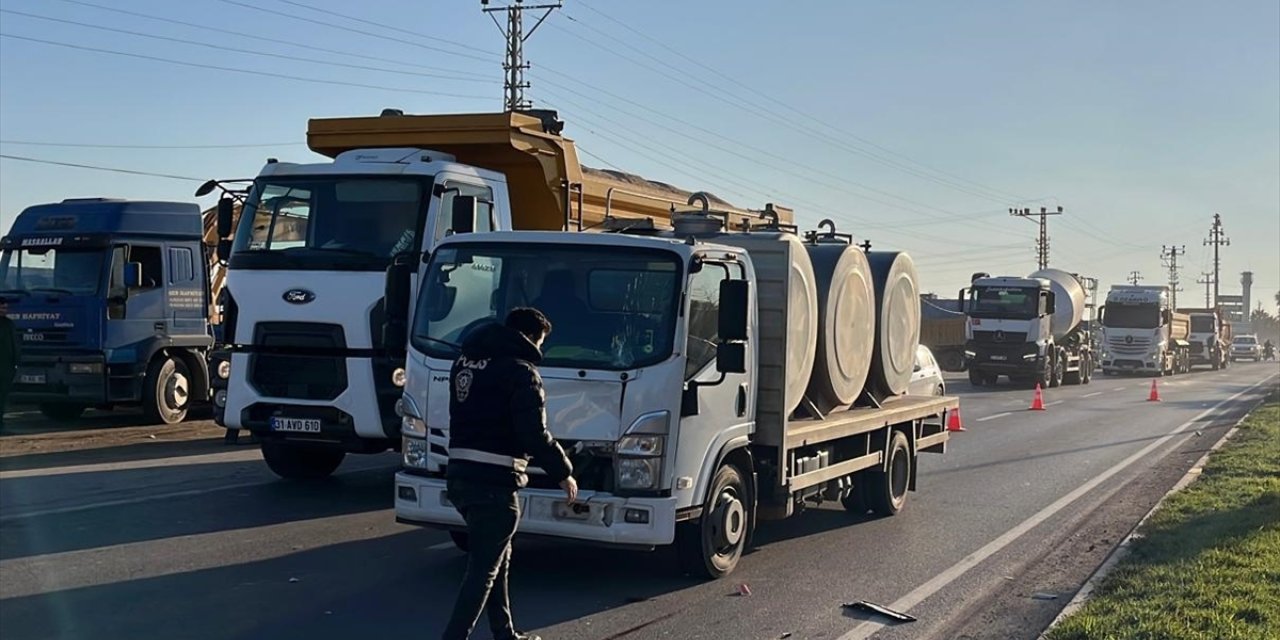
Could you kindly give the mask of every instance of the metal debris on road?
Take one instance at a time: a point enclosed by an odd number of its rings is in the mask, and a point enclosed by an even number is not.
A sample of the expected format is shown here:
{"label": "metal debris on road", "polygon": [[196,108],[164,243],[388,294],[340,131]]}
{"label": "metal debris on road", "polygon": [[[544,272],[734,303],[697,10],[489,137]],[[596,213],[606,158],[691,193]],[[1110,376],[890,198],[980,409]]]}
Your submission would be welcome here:
{"label": "metal debris on road", "polygon": [[749,596],[752,594],[750,588],[745,582],[737,586],[737,592],[739,596]]}
{"label": "metal debris on road", "polygon": [[1056,600],[1058,597],[1058,595],[1049,593],[1041,592],[1037,592],[1032,595],[1032,599],[1041,600]]}
{"label": "metal debris on road", "polygon": [[871,612],[903,622],[913,622],[918,619],[908,614],[890,609],[882,605],[869,602],[864,600],[855,602],[842,604],[842,607],[853,609],[857,609]]}

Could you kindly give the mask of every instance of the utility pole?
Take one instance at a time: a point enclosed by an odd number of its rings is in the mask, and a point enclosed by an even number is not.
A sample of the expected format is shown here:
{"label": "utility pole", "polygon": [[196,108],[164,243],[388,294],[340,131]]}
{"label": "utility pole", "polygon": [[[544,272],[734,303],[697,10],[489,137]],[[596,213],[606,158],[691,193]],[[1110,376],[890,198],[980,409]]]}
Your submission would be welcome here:
{"label": "utility pole", "polygon": [[[489,0],[481,0],[482,11],[489,14],[495,24],[506,39],[506,51],[503,68],[505,72],[504,85],[504,111],[517,111],[531,109],[532,103],[525,98],[524,90],[531,86],[524,78],[524,72],[531,67],[524,59],[523,44],[536,30],[554,10],[562,7],[562,3],[527,6],[523,4],[523,0],[515,0],[514,4],[501,7],[488,7]],[[545,10],[544,14],[527,34],[523,31],[523,12],[527,10]],[[507,27],[503,26],[493,14],[500,11],[507,13]]]}
{"label": "utility pole", "polygon": [[1037,249],[1038,269],[1048,268],[1049,260],[1049,237],[1047,231],[1047,216],[1056,215],[1063,215],[1063,207],[1059,206],[1056,211],[1048,211],[1045,207],[1041,207],[1039,213],[1033,213],[1030,208],[1024,209],[1009,208],[1010,216],[1025,218],[1030,220],[1033,216],[1039,216],[1039,237],[1037,243]]}
{"label": "utility pole", "polygon": [[1213,221],[1210,232],[1210,238],[1204,240],[1204,246],[1212,245],[1214,252],[1213,277],[1213,306],[1217,307],[1219,294],[1219,285],[1221,281],[1220,274],[1220,263],[1219,248],[1222,246],[1230,246],[1230,240],[1224,236],[1220,214],[1215,213],[1213,217]]}
{"label": "utility pole", "polygon": [[1171,304],[1176,310],[1177,306],[1177,294],[1181,289],[1179,282],[1179,274],[1178,257],[1185,254],[1185,244],[1181,247],[1175,246],[1162,246],[1162,250],[1161,257],[1169,271],[1169,283],[1171,291]]}
{"label": "utility pole", "polygon": [[1141,281],[1143,276],[1140,272],[1135,270],[1130,272],[1128,279],[1131,285],[1137,286]]}
{"label": "utility pole", "polygon": [[1212,308],[1211,301],[1211,297],[1212,291],[1211,287],[1215,282],[1212,272],[1202,272],[1201,277],[1197,279],[1196,283],[1205,285],[1205,308]]}

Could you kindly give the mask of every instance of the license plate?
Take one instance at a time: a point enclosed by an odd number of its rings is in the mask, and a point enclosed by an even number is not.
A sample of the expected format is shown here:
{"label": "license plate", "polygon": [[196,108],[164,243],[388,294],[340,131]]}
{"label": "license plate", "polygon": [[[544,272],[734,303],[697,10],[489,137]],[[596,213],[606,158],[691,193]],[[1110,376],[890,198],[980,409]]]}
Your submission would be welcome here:
{"label": "license plate", "polygon": [[18,382],[22,384],[45,384],[47,380],[46,374],[19,374],[18,378]]}
{"label": "license plate", "polygon": [[1007,356],[1003,355],[991,355],[990,358],[992,360],[1001,361],[1005,361],[1008,359]]}
{"label": "license plate", "polygon": [[271,429],[275,431],[283,431],[309,433],[319,433],[321,430],[321,419],[316,419],[302,418],[272,417],[270,420]]}

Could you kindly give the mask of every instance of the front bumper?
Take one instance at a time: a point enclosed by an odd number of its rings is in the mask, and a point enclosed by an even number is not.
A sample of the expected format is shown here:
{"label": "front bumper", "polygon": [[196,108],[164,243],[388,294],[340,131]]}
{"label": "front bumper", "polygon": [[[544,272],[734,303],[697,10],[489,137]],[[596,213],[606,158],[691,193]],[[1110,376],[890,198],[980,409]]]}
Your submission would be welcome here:
{"label": "front bumper", "polygon": [[[109,402],[107,369],[103,356],[94,354],[78,355],[24,355],[17,366],[10,399],[13,403],[41,403],[102,405]],[[72,365],[87,366],[95,369],[89,373],[71,373]]]}
{"label": "front bumper", "polygon": [[[518,527],[518,533],[573,539],[617,546],[651,547],[669,545],[674,541],[676,518],[676,498],[626,498],[600,492],[580,491],[576,506],[580,512],[576,518],[568,518],[564,495],[561,491],[524,489],[519,492],[521,503],[521,517]],[[445,480],[401,472],[396,474],[395,510],[397,520],[405,523],[461,530],[466,524],[447,498]],[[647,514],[647,523],[628,522],[626,516],[628,511]]]}
{"label": "front bumper", "polygon": [[998,347],[970,342],[966,347],[966,361],[969,368],[996,373],[1033,373],[1044,369],[1044,359],[1035,352],[1027,353],[1028,345],[1023,344]]}
{"label": "front bumper", "polygon": [[1257,359],[1261,357],[1261,350],[1231,350],[1230,357],[1238,359]]}

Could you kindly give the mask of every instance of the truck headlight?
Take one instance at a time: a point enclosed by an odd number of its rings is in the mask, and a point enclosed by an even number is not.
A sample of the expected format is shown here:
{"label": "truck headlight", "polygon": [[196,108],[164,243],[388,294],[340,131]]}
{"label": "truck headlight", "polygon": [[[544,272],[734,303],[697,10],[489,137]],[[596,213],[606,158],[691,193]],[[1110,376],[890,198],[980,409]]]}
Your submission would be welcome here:
{"label": "truck headlight", "polygon": [[391,381],[394,386],[398,388],[402,388],[405,387],[407,380],[407,375],[405,369],[401,367],[398,367],[392,371],[391,377]]}
{"label": "truck headlight", "polygon": [[402,437],[402,453],[403,465],[410,468],[423,469],[427,467],[428,453],[428,443],[423,439],[406,436]]}
{"label": "truck headlight", "polygon": [[231,369],[231,365],[230,361],[224,360],[219,362],[216,369],[216,373],[219,378],[224,380],[229,379]]}
{"label": "truck headlight", "polygon": [[426,428],[424,420],[418,417],[405,415],[402,419],[401,432],[406,436],[413,436],[419,438],[426,438]]}
{"label": "truck headlight", "polygon": [[964,353],[965,356],[971,358],[976,357],[976,352],[974,351],[969,350],[965,350]]}
{"label": "truck headlight", "polygon": [[660,458],[619,458],[617,462],[617,485],[619,489],[634,490],[648,490],[656,488],[660,480],[661,462]]}
{"label": "truck headlight", "polygon": [[657,435],[631,435],[622,437],[617,443],[616,450],[617,455],[650,457],[662,455],[665,437]]}
{"label": "truck headlight", "polygon": [[102,363],[70,363],[68,369],[70,374],[98,374],[102,373],[103,369]]}
{"label": "truck headlight", "polygon": [[1037,354],[1033,353],[1028,353],[1030,354],[1024,354],[1022,357],[1024,361],[1030,361],[1035,359],[1038,357]]}

